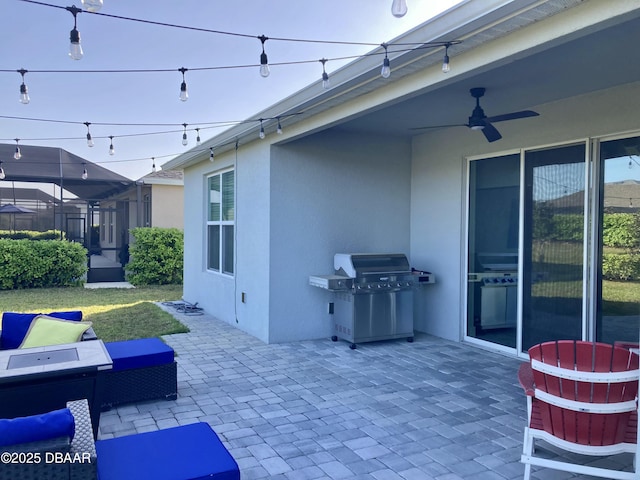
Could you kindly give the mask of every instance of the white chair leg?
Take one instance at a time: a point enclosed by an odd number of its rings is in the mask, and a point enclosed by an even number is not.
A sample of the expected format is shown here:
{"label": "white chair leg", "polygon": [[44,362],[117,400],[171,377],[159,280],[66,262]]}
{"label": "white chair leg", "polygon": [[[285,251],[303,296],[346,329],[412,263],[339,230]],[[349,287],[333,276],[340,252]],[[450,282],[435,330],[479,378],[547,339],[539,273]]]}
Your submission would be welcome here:
{"label": "white chair leg", "polygon": [[[524,431],[523,450],[523,457],[529,457],[533,455],[533,439],[529,433],[529,428],[525,427]],[[525,464],[524,480],[529,480],[531,472],[531,464],[526,461]]]}

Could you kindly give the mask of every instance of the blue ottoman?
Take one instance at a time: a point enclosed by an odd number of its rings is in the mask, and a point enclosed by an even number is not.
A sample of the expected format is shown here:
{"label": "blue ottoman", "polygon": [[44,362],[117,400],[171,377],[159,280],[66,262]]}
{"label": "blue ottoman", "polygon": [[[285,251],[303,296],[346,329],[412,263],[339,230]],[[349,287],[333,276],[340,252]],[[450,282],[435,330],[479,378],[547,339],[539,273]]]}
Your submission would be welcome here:
{"label": "blue ottoman", "polygon": [[202,422],[162,430],[96,441],[98,480],[192,480],[203,479],[226,480],[240,480],[240,472],[236,462],[209,425]]}
{"label": "blue ottoman", "polygon": [[113,362],[113,369],[103,373],[102,390],[102,409],[106,410],[117,405],[148,400],[164,399],[175,400],[177,396],[177,365],[174,359],[174,350],[156,337],[143,339],[104,343],[106,348]]}

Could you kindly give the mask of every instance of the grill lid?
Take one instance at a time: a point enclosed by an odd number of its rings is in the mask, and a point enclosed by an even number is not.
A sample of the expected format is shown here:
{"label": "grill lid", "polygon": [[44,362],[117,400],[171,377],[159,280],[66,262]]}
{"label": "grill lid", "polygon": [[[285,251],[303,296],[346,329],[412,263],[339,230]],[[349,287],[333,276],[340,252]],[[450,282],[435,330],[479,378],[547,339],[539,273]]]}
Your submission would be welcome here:
{"label": "grill lid", "polygon": [[351,254],[339,253],[334,255],[334,266],[336,274],[354,278],[375,273],[406,273],[411,271],[406,255],[402,254]]}

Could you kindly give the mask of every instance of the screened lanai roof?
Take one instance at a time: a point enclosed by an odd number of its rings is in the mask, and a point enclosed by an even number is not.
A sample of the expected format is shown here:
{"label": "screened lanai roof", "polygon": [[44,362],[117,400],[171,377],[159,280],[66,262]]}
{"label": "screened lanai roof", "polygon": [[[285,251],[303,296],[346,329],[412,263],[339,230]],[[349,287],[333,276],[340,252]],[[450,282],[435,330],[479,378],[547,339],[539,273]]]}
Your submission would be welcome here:
{"label": "screened lanai roof", "polygon": [[[22,157],[18,160],[14,159],[16,144],[0,144],[0,157],[1,165],[5,173],[5,181],[53,183],[84,200],[100,200],[119,192],[132,185],[133,181],[116,173],[60,148],[20,145]],[[86,167],[88,175],[87,179],[83,180],[81,175]]]}

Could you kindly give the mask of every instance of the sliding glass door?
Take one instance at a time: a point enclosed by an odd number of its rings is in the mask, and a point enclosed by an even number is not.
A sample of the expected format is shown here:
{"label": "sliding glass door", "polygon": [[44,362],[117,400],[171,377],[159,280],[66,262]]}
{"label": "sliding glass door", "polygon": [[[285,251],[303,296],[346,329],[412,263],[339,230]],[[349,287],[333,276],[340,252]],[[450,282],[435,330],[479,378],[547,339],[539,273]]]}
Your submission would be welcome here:
{"label": "sliding glass door", "polygon": [[583,335],[584,258],[586,146],[581,144],[526,152],[524,156],[525,183],[524,196],[523,272],[522,279],[522,350],[526,351],[532,345],[545,341],[559,339],[581,339]]}
{"label": "sliding glass door", "polygon": [[525,150],[517,153],[469,161],[469,171],[467,250],[467,293],[466,338],[490,343],[501,349],[511,349],[519,353],[540,342],[561,339],[582,339],[606,342],[638,343],[640,331],[640,136]]}

